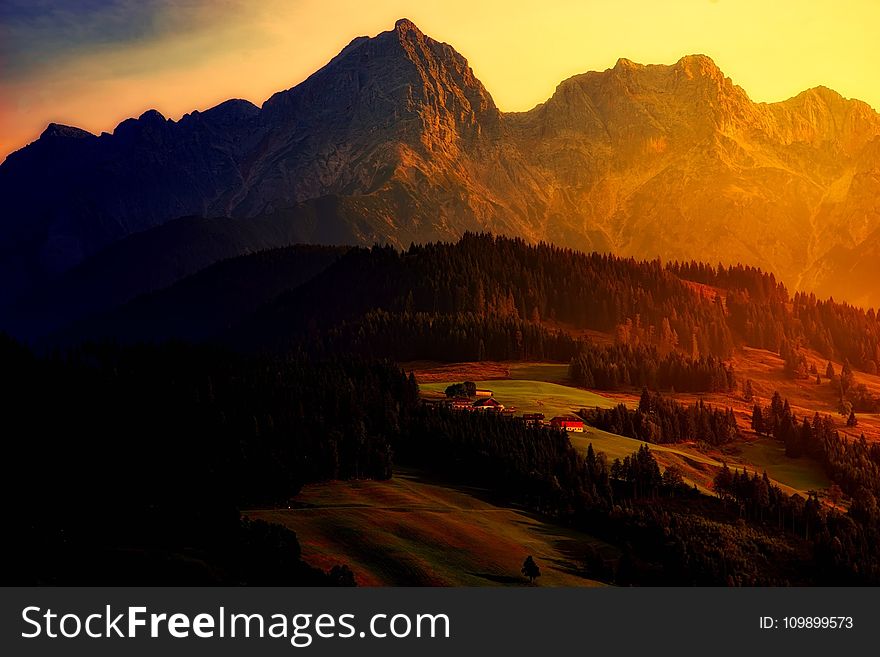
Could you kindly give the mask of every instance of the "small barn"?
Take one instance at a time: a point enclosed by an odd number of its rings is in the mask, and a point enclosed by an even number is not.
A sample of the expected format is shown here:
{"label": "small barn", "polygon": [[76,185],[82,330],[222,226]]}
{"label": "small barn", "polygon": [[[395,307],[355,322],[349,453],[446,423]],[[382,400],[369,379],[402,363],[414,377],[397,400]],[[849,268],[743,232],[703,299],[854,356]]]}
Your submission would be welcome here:
{"label": "small barn", "polygon": [[526,413],[521,417],[527,426],[540,426],[544,423],[545,416],[543,413]]}
{"label": "small barn", "polygon": [[470,410],[472,406],[472,401],[467,397],[457,397],[452,399],[451,406],[453,410]]}
{"label": "small barn", "polygon": [[479,399],[473,402],[472,407],[474,410],[499,412],[504,410],[504,405],[493,398],[487,398]]}
{"label": "small barn", "polygon": [[584,433],[584,422],[579,417],[569,415],[567,416],[557,416],[551,419],[550,423],[551,427],[564,430],[568,432]]}

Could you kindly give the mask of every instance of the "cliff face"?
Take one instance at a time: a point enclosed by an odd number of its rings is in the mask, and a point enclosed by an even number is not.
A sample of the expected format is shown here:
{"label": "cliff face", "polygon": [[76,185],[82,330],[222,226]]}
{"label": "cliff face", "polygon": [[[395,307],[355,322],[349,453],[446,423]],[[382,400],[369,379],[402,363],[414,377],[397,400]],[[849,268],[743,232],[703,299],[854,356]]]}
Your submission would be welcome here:
{"label": "cliff face", "polygon": [[[264,104],[260,120],[266,131],[245,174],[244,186],[219,209],[231,215],[254,216],[279,211],[306,200],[330,195],[360,199],[365,210],[352,229],[352,238],[357,242],[389,241],[400,244],[429,239],[457,237],[466,229],[483,228],[535,238],[537,234],[521,215],[540,193],[518,151],[506,143],[502,116],[485,88],[474,76],[466,60],[451,47],[428,38],[407,20],[398,21],[394,29],[371,39],[357,38],[324,68],[293,89],[276,94]],[[525,196],[519,188],[524,184],[531,193]]]}
{"label": "cliff face", "polygon": [[227,216],[240,218],[302,216],[301,203],[321,204],[321,223],[295,231],[303,239],[356,243],[384,241],[400,244],[429,239],[454,238],[469,229],[484,229],[536,239],[542,235],[530,219],[542,215],[541,186],[519,152],[505,138],[503,117],[462,56],[451,47],[428,38],[407,20],[400,20],[393,29],[374,38],[358,37],[320,71],[292,89],[273,95],[260,109],[244,101],[230,101],[203,113],[195,112],[175,123],[152,110],[99,137],[71,127],[51,125],[36,142],[9,157],[0,168],[0,194],[7,202],[0,232],[0,259],[8,280],[21,284],[66,270],[127,235],[144,231],[181,216]]}
{"label": "cliff face", "polygon": [[[563,82],[551,99],[529,112],[509,116],[523,151],[534,154],[533,163],[548,175],[581,213],[585,224],[593,224],[606,235],[614,251],[637,256],[749,263],[774,271],[794,286],[824,251],[842,242],[864,239],[880,217],[872,208],[875,196],[871,190],[853,186],[854,170],[876,160],[869,147],[880,132],[879,116],[864,103],[846,100],[828,89],[816,88],[779,104],[755,104],[721,72],[708,57],[688,56],[671,66],[642,66],[622,59],[609,71],[580,75]],[[854,226],[852,214],[863,213],[865,226]],[[859,210],[842,210],[844,200]]]}
{"label": "cliff face", "polygon": [[[820,86],[779,104],[755,104],[708,57],[693,54],[670,66],[642,65],[621,58],[611,70],[581,74],[561,83],[552,97],[529,112],[503,114],[463,58],[450,46],[427,37],[405,19],[387,33],[355,39],[323,68],[294,88],[275,94],[259,108],[239,99],[170,122],[153,110],[100,136],[53,123],[36,142],[9,157],[0,168],[0,197],[5,205],[0,226],[0,274],[8,281],[7,298],[74,266],[125,237],[148,231],[182,215],[264,221],[282,239],[337,243],[409,242],[454,238],[467,230],[487,230],[584,249],[608,250],[636,256],[748,263],[772,270],[789,283],[869,303],[880,303],[880,291],[861,274],[873,259],[872,237],[879,232],[880,117],[869,107]],[[254,240],[223,246],[245,252]]]}

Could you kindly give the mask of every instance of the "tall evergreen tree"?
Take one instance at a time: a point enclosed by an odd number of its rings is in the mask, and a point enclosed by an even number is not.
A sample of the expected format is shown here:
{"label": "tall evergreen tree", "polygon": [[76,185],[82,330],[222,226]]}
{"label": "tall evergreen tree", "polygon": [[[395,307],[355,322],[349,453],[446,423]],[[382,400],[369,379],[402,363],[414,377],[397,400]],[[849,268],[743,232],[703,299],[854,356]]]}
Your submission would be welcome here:
{"label": "tall evergreen tree", "polygon": [[521,573],[528,578],[530,583],[534,583],[535,579],[541,576],[541,572],[539,567],[531,555],[528,555],[524,561],[521,569]]}

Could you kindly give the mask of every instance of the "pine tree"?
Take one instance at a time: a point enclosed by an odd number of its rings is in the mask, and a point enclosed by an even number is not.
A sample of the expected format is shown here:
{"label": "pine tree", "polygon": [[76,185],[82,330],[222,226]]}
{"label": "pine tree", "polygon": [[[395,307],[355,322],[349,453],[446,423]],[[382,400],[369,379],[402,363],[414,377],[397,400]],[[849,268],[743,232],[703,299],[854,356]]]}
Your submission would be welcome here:
{"label": "pine tree", "polygon": [[763,413],[759,404],[755,404],[753,408],[751,427],[753,431],[760,435],[765,433],[766,428],[764,422]]}
{"label": "pine tree", "polygon": [[858,421],[855,415],[854,411],[851,410],[848,418],[846,422],[846,426],[851,428],[857,426]]}
{"label": "pine tree", "polygon": [[521,573],[528,578],[530,583],[533,583],[536,578],[540,577],[541,573],[539,566],[536,563],[531,555],[528,555],[524,562],[521,569]]}
{"label": "pine tree", "polygon": [[722,467],[716,475],[714,479],[714,489],[719,498],[723,499],[730,496],[734,491],[734,477],[726,463],[724,463]]}
{"label": "pine tree", "polygon": [[743,397],[745,401],[750,402],[753,400],[754,396],[752,383],[751,379],[747,379],[744,385]]}
{"label": "pine tree", "polygon": [[643,387],[638,408],[639,412],[646,414],[651,412],[651,397],[647,387]]}
{"label": "pine tree", "polygon": [[832,381],[836,375],[832,362],[828,361],[826,368],[826,372],[825,377]]}
{"label": "pine tree", "polygon": [[844,394],[853,388],[854,380],[854,375],[848,359],[847,358],[844,362],[843,368],[841,372],[841,387],[844,393]]}

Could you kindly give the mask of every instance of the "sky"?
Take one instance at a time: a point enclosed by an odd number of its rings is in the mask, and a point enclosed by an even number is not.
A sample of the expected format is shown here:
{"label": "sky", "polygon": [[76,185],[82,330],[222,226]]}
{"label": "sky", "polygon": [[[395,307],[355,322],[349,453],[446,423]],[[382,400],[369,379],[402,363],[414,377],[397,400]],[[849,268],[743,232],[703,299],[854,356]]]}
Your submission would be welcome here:
{"label": "sky", "polygon": [[49,122],[75,125],[95,133],[110,131],[121,121],[153,107],[174,120],[194,109],[204,110],[230,98],[245,98],[259,105],[275,91],[292,87],[319,68],[356,36],[376,34],[392,28],[396,19],[407,16],[432,38],[449,43],[464,55],[503,111],[526,110],[547,99],[560,81],[575,74],[609,68],[622,56],[640,63],[673,63],[685,54],[706,53],[756,101],[779,101],[821,84],[880,109],[880,44],[875,32],[880,22],[880,0],[620,0],[540,1],[458,0],[407,2],[399,0],[47,0],[0,0],[0,158],[36,139]]}

